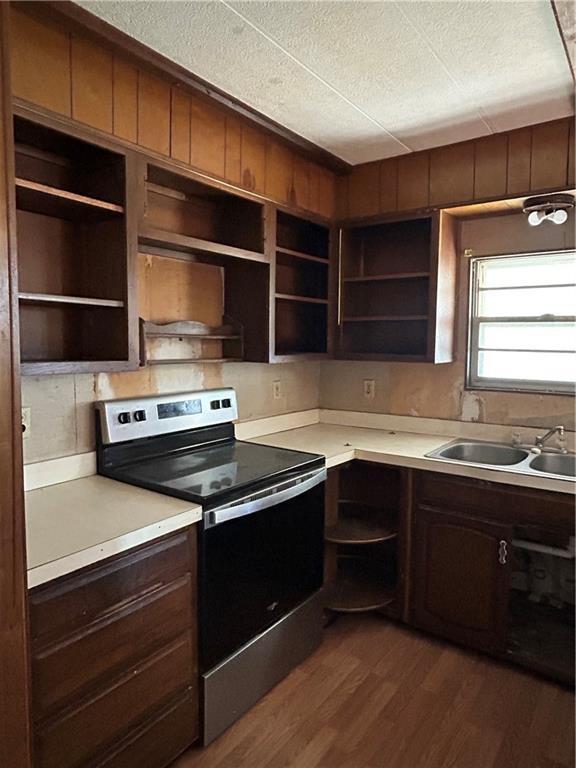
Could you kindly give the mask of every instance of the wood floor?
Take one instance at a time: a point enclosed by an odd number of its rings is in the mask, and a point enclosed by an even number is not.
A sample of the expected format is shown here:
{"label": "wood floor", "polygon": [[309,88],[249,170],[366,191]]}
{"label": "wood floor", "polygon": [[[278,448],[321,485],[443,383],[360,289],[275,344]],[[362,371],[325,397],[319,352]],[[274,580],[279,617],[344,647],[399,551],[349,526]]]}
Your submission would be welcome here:
{"label": "wood floor", "polygon": [[529,674],[394,625],[377,616],[343,616],[326,631],[326,639],[321,648],[212,745],[187,752],[172,768],[564,768],[574,765],[574,713],[572,692]]}

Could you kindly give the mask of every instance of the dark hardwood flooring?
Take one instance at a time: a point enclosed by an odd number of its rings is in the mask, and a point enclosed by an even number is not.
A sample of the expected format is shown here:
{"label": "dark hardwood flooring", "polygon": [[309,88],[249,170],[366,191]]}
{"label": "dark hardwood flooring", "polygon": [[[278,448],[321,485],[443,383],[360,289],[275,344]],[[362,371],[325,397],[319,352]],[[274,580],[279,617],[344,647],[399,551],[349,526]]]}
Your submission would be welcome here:
{"label": "dark hardwood flooring", "polygon": [[528,673],[425,636],[374,615],[342,617],[328,629],[322,647],[274,689],[226,733],[206,749],[190,749],[172,768],[569,768],[574,765],[574,701],[572,692]]}

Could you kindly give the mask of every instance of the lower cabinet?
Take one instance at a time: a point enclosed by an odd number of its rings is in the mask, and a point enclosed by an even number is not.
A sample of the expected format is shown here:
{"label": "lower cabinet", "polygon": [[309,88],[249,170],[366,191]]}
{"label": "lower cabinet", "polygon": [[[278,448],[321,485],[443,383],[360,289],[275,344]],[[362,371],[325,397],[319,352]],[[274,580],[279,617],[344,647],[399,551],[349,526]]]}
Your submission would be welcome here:
{"label": "lower cabinet", "polygon": [[574,679],[574,496],[430,472],[413,472],[413,486],[410,600],[406,620],[419,628],[468,647],[486,651],[570,684]]}
{"label": "lower cabinet", "polygon": [[413,623],[420,628],[478,649],[501,652],[505,649],[506,623],[512,530],[510,526],[426,506],[418,505],[414,513],[414,538],[413,542],[414,582]]}
{"label": "lower cabinet", "polygon": [[32,640],[32,698],[36,768],[125,768],[142,764],[149,768],[163,768],[197,739],[199,733],[198,712],[198,680],[196,626],[196,553],[195,530],[182,531],[33,590],[30,594],[30,616]]}

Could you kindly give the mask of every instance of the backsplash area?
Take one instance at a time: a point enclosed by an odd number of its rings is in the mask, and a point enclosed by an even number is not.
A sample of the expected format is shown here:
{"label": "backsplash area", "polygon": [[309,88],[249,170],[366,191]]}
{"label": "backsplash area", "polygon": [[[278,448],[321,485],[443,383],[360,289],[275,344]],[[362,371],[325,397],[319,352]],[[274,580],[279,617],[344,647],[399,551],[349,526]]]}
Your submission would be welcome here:
{"label": "backsplash area", "polygon": [[[93,403],[98,400],[226,386],[235,387],[238,397],[240,418],[244,420],[261,418],[318,407],[319,395],[320,365],[315,362],[273,365],[249,363],[238,363],[223,365],[182,365],[156,366],[122,374],[90,374],[26,377],[22,381],[22,405],[31,408],[31,434],[24,442],[24,454],[25,464],[94,450],[94,414]],[[280,397],[275,400],[273,383],[280,381]]]}

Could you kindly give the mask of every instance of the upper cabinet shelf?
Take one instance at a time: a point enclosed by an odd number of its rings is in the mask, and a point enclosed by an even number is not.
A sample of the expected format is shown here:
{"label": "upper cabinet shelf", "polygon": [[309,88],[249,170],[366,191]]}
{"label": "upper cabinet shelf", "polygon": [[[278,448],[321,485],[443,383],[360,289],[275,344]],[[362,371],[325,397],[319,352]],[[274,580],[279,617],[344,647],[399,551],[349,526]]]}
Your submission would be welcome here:
{"label": "upper cabinet shelf", "polygon": [[135,246],[126,218],[128,168],[132,158],[127,153],[84,139],[81,129],[70,128],[70,133],[64,133],[47,118],[39,122],[17,116],[14,123],[15,151],[20,337],[22,372],[28,374],[116,371],[137,368],[137,328],[131,314],[132,302],[128,280]]}
{"label": "upper cabinet shelf", "polygon": [[415,217],[386,217],[376,222],[346,227],[342,231],[339,343],[338,356],[345,359],[401,360],[440,363],[453,361],[453,337],[455,302],[456,259],[454,219],[442,210]]}
{"label": "upper cabinet shelf", "polygon": [[15,178],[17,204],[20,209],[42,214],[74,220],[78,219],[101,218],[124,213],[123,206],[97,199],[26,179]]}
{"label": "upper cabinet shelf", "polygon": [[302,357],[325,357],[328,352],[328,334],[329,330],[328,313],[329,295],[330,229],[325,225],[278,210],[276,214],[276,234],[274,270],[275,338],[273,360],[278,361],[292,360]]}
{"label": "upper cabinet shelf", "polygon": [[263,204],[257,201],[199,181],[190,174],[178,173],[160,166],[147,164],[144,207],[139,235],[142,242],[165,246],[182,252],[216,254],[229,257],[254,261],[268,261],[264,254],[263,213]]}

